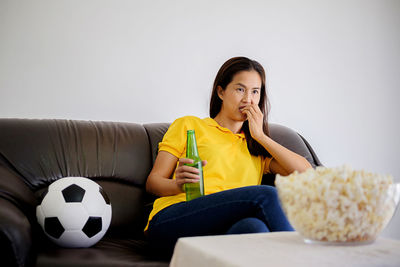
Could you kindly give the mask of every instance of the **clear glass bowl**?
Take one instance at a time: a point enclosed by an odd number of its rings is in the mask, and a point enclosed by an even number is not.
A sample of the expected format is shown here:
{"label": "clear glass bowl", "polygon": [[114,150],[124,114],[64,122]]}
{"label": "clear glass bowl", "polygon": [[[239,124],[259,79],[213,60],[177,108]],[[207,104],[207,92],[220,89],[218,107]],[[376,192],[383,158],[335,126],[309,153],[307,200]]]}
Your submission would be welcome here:
{"label": "clear glass bowl", "polygon": [[304,237],[304,241],[309,244],[340,245],[354,245],[369,244],[373,242],[386,226],[394,215],[399,202],[400,194],[400,183],[394,184],[385,183],[378,179],[377,186],[371,186],[373,183],[364,183],[365,187],[356,186],[347,184],[341,181],[334,183],[331,178],[329,185],[325,185],[323,181],[310,179],[305,176],[305,180],[297,179],[303,177],[292,177],[290,178],[277,175],[275,184],[278,190],[279,199],[287,217],[294,228]]}

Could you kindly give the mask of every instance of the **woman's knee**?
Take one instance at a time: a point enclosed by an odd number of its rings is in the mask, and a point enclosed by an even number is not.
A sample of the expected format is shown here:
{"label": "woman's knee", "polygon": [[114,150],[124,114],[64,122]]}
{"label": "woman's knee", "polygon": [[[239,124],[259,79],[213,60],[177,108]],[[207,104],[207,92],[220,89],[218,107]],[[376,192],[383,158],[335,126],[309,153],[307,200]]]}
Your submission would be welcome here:
{"label": "woman's knee", "polygon": [[261,200],[263,203],[264,201],[271,202],[277,202],[278,200],[278,195],[277,190],[275,187],[266,185],[258,185],[260,186],[255,186],[249,189],[253,192],[250,193],[259,200]]}
{"label": "woman's knee", "polygon": [[262,192],[268,194],[277,196],[277,190],[274,186],[264,185],[260,185],[258,186]]}
{"label": "woman's knee", "polygon": [[253,195],[277,195],[277,190],[275,187],[267,185],[257,185],[253,186],[249,186],[241,188],[244,189]]}
{"label": "woman's knee", "polygon": [[255,186],[249,186],[235,189],[231,190],[230,195],[234,201],[241,201],[251,203],[251,205],[258,209],[260,207],[265,208],[278,205],[279,202],[276,188],[271,186],[265,185],[257,185]]}

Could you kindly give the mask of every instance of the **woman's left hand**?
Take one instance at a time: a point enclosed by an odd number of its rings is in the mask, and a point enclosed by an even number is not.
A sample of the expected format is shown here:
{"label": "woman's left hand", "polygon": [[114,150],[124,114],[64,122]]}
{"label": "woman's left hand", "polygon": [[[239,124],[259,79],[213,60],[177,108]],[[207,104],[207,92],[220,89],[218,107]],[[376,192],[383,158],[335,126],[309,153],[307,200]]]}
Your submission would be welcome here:
{"label": "woman's left hand", "polygon": [[246,114],[249,125],[250,135],[251,133],[252,138],[258,141],[259,140],[265,135],[263,129],[263,116],[264,116],[259,107],[257,104],[252,103],[242,109],[242,112]]}

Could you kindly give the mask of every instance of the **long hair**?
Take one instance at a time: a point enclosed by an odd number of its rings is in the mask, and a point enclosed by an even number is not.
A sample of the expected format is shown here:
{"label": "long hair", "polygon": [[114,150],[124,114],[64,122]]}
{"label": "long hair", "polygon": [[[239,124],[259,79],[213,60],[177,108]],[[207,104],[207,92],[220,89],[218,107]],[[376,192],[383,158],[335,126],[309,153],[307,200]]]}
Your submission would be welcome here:
{"label": "long hair", "polygon": [[[218,71],[213,86],[210,103],[210,117],[215,118],[220,111],[222,106],[222,101],[218,95],[217,89],[219,85],[224,90],[226,90],[227,85],[231,82],[235,74],[242,71],[256,71],[260,76],[262,84],[261,85],[259,107],[263,114],[263,130],[266,135],[269,136],[268,117],[270,107],[266,92],[265,79],[265,72],[261,64],[254,60],[244,57],[234,57],[225,62]],[[248,119],[243,123],[242,130],[245,135],[248,149],[251,154],[256,156],[261,155],[265,157],[270,157],[269,152],[255,140],[251,136],[248,123]]]}

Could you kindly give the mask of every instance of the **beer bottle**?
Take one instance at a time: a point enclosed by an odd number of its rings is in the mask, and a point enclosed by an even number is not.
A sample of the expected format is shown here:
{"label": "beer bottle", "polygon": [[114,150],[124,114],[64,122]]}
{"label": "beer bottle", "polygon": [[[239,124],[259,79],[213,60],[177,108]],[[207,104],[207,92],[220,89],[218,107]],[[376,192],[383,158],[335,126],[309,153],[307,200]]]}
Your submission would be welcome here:
{"label": "beer bottle", "polygon": [[184,188],[186,193],[186,202],[196,198],[204,195],[204,183],[203,178],[202,161],[199,156],[197,146],[195,134],[195,130],[187,130],[187,139],[186,158],[192,159],[194,162],[191,164],[184,164],[187,166],[196,167],[199,171],[200,181],[196,183],[188,183],[184,184]]}

